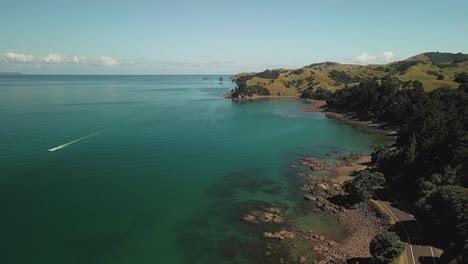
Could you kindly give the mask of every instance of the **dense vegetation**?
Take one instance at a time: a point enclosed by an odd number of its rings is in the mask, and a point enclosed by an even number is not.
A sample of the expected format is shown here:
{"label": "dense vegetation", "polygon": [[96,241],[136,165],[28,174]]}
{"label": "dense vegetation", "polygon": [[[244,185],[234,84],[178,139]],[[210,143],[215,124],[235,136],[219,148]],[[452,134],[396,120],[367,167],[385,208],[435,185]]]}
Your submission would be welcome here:
{"label": "dense vegetation", "polygon": [[373,238],[370,244],[370,251],[373,257],[380,263],[390,264],[404,252],[404,245],[396,234],[392,232],[385,231]]}
{"label": "dense vegetation", "polygon": [[308,99],[323,100],[327,100],[332,94],[332,92],[328,90],[322,88],[318,88],[315,90],[312,89],[314,88],[310,88],[305,90],[304,90],[300,97],[301,98]]}
{"label": "dense vegetation", "polygon": [[430,59],[433,64],[450,63],[457,63],[462,62],[468,60],[468,55],[460,53],[452,54],[454,53],[429,52],[424,54]]}
{"label": "dense vegetation", "polygon": [[[403,82],[393,77],[376,78],[364,81],[355,87],[338,90],[327,101],[328,106],[338,111],[354,112],[360,118],[385,122],[398,129],[398,137],[394,146],[379,148],[371,155],[378,171],[384,175],[388,188],[404,203],[410,206],[428,230],[433,230],[433,235],[448,248],[442,258],[443,263],[468,263],[468,104],[468,76],[464,72],[455,78],[460,83],[458,89],[439,88],[431,92],[425,92],[420,82],[416,81]],[[370,189],[363,180],[357,178],[345,186],[348,192],[362,198],[368,197]]]}
{"label": "dense vegetation", "polygon": [[343,190],[348,194],[348,201],[352,203],[356,203],[361,202],[367,200],[372,197],[375,190],[382,188],[385,183],[385,179],[382,173],[377,172],[373,173],[367,170],[358,173],[353,179],[345,182],[343,186]]}
{"label": "dense vegetation", "polygon": [[261,95],[270,95],[270,93],[268,89],[264,87],[256,85],[254,86],[238,85],[236,88],[231,91],[231,97],[234,98],[242,97],[246,96]]}
{"label": "dense vegetation", "polygon": [[329,77],[333,80],[340,83],[346,84],[355,83],[361,81],[361,78],[353,77],[347,74],[343,71],[332,70],[329,74]]}
{"label": "dense vegetation", "polygon": [[389,66],[396,71],[400,72],[400,74],[402,74],[408,70],[413,66],[414,66],[418,64],[423,62],[421,61],[401,61],[394,63]]}

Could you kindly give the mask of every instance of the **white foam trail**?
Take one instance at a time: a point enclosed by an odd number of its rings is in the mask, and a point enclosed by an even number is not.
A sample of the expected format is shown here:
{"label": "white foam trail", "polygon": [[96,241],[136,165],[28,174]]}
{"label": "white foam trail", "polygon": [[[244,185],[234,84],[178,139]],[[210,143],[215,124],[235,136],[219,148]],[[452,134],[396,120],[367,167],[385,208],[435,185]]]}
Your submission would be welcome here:
{"label": "white foam trail", "polygon": [[68,146],[75,143],[83,140],[97,135],[103,132],[105,130],[94,133],[90,135],[85,136],[75,140],[68,142],[64,144],[62,144],[58,146],[48,149],[49,152],[53,152],[59,150]]}

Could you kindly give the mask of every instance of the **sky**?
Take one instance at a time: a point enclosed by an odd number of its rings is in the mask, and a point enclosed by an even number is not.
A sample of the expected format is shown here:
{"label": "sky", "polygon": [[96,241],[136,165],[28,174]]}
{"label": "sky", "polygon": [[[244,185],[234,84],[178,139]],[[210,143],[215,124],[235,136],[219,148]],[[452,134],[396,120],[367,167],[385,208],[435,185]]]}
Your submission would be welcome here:
{"label": "sky", "polygon": [[135,0],[130,1],[108,0],[0,0],[0,71],[10,71],[35,74],[228,74],[277,68],[296,68],[313,63],[327,61],[364,64],[375,63],[386,63],[407,58],[420,53],[431,51],[468,53],[468,0],[387,1],[381,0],[316,0],[286,1],[240,0],[236,1],[214,0],[183,1]]}

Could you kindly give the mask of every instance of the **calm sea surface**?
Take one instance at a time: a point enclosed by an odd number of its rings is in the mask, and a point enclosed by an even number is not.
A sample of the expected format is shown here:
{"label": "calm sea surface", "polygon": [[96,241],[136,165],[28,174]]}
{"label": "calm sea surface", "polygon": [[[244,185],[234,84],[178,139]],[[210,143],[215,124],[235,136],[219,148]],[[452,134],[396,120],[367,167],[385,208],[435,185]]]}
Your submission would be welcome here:
{"label": "calm sea surface", "polygon": [[[247,224],[241,221],[243,215],[262,204],[283,207],[287,223],[338,236],[342,230],[333,220],[319,215],[307,216],[303,213],[308,210],[301,200],[296,172],[288,167],[304,154],[322,157],[334,151],[369,153],[375,146],[386,142],[383,136],[356,131],[353,127],[328,119],[321,114],[303,112],[304,102],[292,99],[273,99],[240,103],[223,99],[221,95],[235,86],[229,82],[218,84],[218,76],[0,76],[0,263],[70,264],[79,263],[255,263],[262,262],[267,241],[261,238],[262,231],[276,227]],[[47,150],[60,146],[54,153]]]}

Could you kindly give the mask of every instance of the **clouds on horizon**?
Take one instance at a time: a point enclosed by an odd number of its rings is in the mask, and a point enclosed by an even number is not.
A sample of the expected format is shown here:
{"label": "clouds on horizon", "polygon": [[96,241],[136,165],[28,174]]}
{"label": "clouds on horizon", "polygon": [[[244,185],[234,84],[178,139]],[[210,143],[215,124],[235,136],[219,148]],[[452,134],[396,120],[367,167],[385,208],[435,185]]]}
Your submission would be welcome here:
{"label": "clouds on horizon", "polygon": [[353,62],[360,64],[364,64],[383,63],[387,63],[391,62],[395,60],[395,56],[394,52],[390,51],[386,51],[380,56],[370,55],[369,53],[365,52],[353,58]]}
{"label": "clouds on horizon", "polygon": [[96,64],[110,66],[116,65],[119,63],[115,59],[108,57],[101,57],[97,60],[91,60],[84,57],[80,57],[76,56],[69,57],[62,55],[54,53],[50,53],[44,57],[38,57],[31,55],[10,52],[6,52],[8,53],[1,54],[0,60],[6,63],[17,64],[34,64],[36,65],[45,64]]}
{"label": "clouds on horizon", "polygon": [[62,73],[66,74],[70,73],[127,74],[218,74],[234,73],[244,71],[257,71],[264,70],[262,64],[256,64],[246,65],[242,63],[237,63],[230,57],[203,57],[190,58],[185,61],[156,60],[142,57],[138,58],[116,58],[108,56],[101,56],[93,58],[74,56],[66,56],[55,53],[51,53],[46,56],[37,56],[11,52],[0,54],[0,71],[11,71],[27,73]]}
{"label": "clouds on horizon", "polygon": [[69,57],[55,53],[51,53],[44,57],[38,57],[31,55],[9,52],[0,55],[0,61],[8,64],[31,65],[39,66],[42,65],[65,64],[79,64],[105,66],[132,65],[149,65],[158,66],[181,67],[191,67],[195,68],[204,67],[211,67],[218,68],[224,66],[232,65],[232,61],[212,61],[195,63],[183,62],[153,60],[145,58],[131,59],[118,59],[107,56],[101,56],[96,59],[75,56]]}
{"label": "clouds on horizon", "polygon": [[[7,52],[0,55],[0,71],[13,71],[35,73],[112,73],[125,74],[129,73],[138,74],[177,74],[181,73],[196,74],[221,73],[232,73],[250,71],[262,71],[268,68],[298,68],[306,64],[302,61],[297,61],[284,65],[241,61],[237,61],[233,58],[229,57],[223,57],[203,56],[194,58],[190,58],[186,61],[178,61],[156,60],[142,57],[138,58],[115,58],[108,56],[100,56],[96,58],[91,58],[75,56],[67,56],[56,53],[50,53],[46,56],[37,56],[26,54]],[[395,60],[395,54],[391,51],[387,51],[378,56],[365,52],[351,59],[345,59],[343,63],[369,64],[388,63]],[[315,61],[305,62],[312,63]]]}

